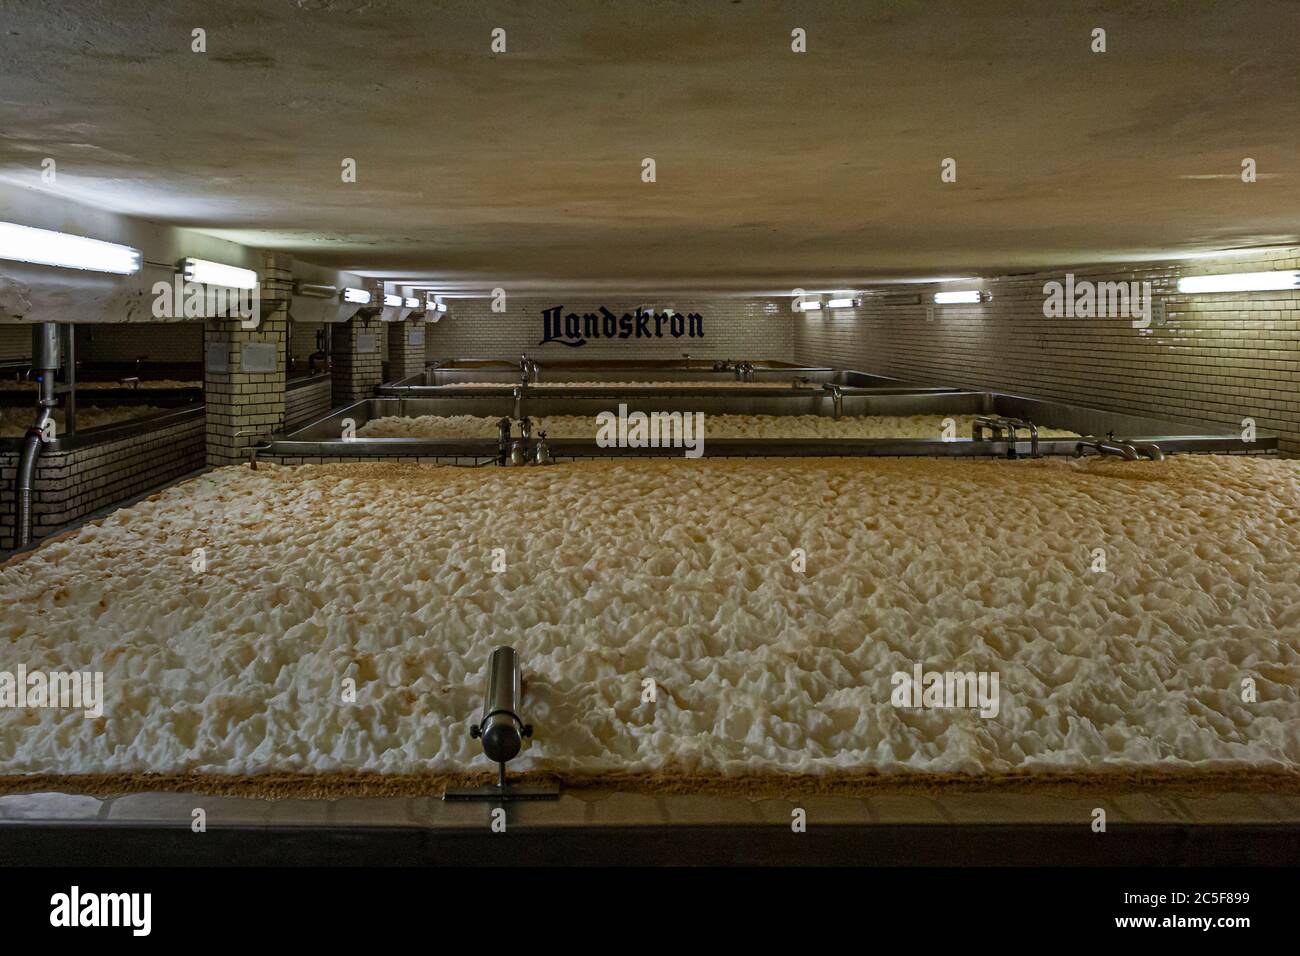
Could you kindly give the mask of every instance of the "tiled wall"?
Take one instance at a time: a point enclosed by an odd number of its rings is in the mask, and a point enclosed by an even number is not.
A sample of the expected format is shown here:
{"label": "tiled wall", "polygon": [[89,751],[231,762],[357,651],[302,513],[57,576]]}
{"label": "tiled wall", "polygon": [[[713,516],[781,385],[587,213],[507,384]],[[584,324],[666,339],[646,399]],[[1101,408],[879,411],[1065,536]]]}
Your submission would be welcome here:
{"label": "tiled wall", "polygon": [[298,368],[305,369],[310,355],[317,351],[317,334],[326,324],[290,320],[290,335],[289,354],[294,357]]}
{"label": "tiled wall", "polygon": [[[1009,277],[977,283],[905,288],[922,293],[920,305],[872,305],[870,296],[859,309],[792,315],[797,360],[890,375],[921,383],[975,387],[1221,425],[1235,431],[1245,417],[1255,418],[1258,430],[1278,432],[1283,452],[1300,454],[1300,292],[1177,294],[1176,281],[1181,276],[1300,268],[1300,248],[1262,254],[1116,267],[1079,268]],[[1088,281],[1151,281],[1157,308],[1149,329],[1135,328],[1130,318],[1050,318],[1043,316],[1045,282],[1063,282],[1066,271]],[[991,301],[978,305],[936,306],[929,320],[926,305],[938,289],[981,288],[992,294]],[[1161,321],[1158,306],[1162,301],[1168,315]]]}
{"label": "tiled wall", "polygon": [[186,322],[94,324],[77,325],[76,352],[77,359],[83,362],[130,362],[144,355],[148,363],[198,363],[202,361],[204,323],[200,320]]}
{"label": "tiled wall", "polygon": [[0,328],[0,363],[30,360],[31,352],[31,330],[29,326],[10,324],[2,324]]}
{"label": "tiled wall", "polygon": [[424,367],[425,340],[427,333],[426,323],[421,319],[409,319],[401,322],[389,323],[387,331],[387,360],[384,373],[385,381],[401,380],[420,373]]}
{"label": "tiled wall", "polygon": [[[243,329],[238,320],[208,319],[205,334],[205,347],[220,351],[225,357],[226,371],[217,371],[209,364],[204,371],[205,406],[207,419],[207,462],[214,466],[237,463],[247,459],[246,449],[283,427],[285,412],[285,351],[287,336],[287,317],[282,307],[263,318],[256,329]],[[276,346],[276,367],[271,371],[248,371],[244,369],[244,347],[255,344]]]}
{"label": "tiled wall", "polygon": [[349,404],[371,396],[376,386],[381,384],[383,364],[387,351],[387,329],[389,324],[374,318],[353,318],[347,322],[336,324],[332,332],[331,342],[332,406],[336,407]]}
{"label": "tiled wall", "polygon": [[[173,423],[140,434],[125,426],[114,431],[127,437],[111,438],[68,451],[46,451],[38,460],[33,493],[33,538],[44,537],[85,516],[204,466],[204,416],[201,409],[179,415]],[[16,523],[16,475],[20,451],[0,451],[0,550],[13,548]]]}
{"label": "tiled wall", "polygon": [[[793,332],[789,302],[760,299],[696,299],[667,296],[655,300],[605,299],[574,299],[558,296],[546,299],[508,299],[505,313],[493,313],[490,299],[451,299],[448,310],[437,323],[427,325],[425,354],[429,358],[505,358],[517,361],[524,351],[544,364],[548,357],[570,360],[607,359],[679,359],[688,351],[692,358],[749,360],[785,358],[793,349]],[[562,304],[564,313],[597,313],[602,305],[618,316],[646,306],[702,315],[703,337],[672,337],[670,329],[662,328],[660,338],[594,339],[579,348],[553,343],[539,345],[543,337],[542,311]]]}
{"label": "tiled wall", "polygon": [[284,416],[286,429],[291,429],[329,411],[331,407],[331,377],[327,374],[319,374],[309,380],[289,383],[286,387]]}
{"label": "tiled wall", "polygon": [[[199,363],[202,359],[203,321],[179,322],[78,324],[76,336],[76,357],[81,362],[131,362],[144,355],[149,363]],[[0,362],[30,359],[32,334],[30,325],[0,324]]]}

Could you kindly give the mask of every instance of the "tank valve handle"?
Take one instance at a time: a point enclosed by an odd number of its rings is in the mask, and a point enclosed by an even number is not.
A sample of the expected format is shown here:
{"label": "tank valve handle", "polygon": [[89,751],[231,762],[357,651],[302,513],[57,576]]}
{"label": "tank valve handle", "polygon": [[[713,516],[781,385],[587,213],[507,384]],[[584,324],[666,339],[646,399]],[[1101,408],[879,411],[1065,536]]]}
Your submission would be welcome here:
{"label": "tank valve handle", "polygon": [[534,460],[533,464],[545,466],[552,463],[552,459],[549,446],[546,440],[547,432],[543,429],[539,434],[539,439],[535,449]]}

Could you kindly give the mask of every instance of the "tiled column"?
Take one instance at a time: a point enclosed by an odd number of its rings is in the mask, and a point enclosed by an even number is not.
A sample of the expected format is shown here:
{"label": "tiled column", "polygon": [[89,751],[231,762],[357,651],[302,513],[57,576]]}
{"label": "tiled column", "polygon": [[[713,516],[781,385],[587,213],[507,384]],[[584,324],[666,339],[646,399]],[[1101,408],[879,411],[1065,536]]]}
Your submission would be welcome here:
{"label": "tiled column", "polygon": [[261,272],[259,323],[250,329],[240,318],[210,318],[205,321],[204,343],[206,434],[206,460],[209,465],[218,466],[248,461],[247,447],[264,440],[283,425],[289,299],[292,286],[292,275],[287,258],[266,254]]}
{"label": "tiled column", "polygon": [[396,323],[387,323],[389,379],[395,381],[419,374],[423,370],[425,363],[424,353],[425,327],[422,314]]}
{"label": "tiled column", "polygon": [[[337,408],[372,396],[375,388],[382,382],[382,364],[387,350],[386,333],[387,324],[376,318],[357,317],[333,327],[331,338],[332,392],[332,405]],[[377,287],[368,285],[377,301],[382,302],[383,288],[381,282]]]}

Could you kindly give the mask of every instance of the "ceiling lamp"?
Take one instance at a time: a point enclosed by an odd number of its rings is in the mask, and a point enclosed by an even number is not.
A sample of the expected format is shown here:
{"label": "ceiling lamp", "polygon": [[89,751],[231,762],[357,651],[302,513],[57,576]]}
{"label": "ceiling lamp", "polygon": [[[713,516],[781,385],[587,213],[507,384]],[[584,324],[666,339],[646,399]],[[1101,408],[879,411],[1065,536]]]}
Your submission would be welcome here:
{"label": "ceiling lamp", "polygon": [[180,268],[186,282],[245,290],[255,289],[258,284],[258,276],[256,271],[192,257],[186,257],[180,261]]}
{"label": "ceiling lamp", "polygon": [[139,250],[120,244],[6,222],[0,222],[0,258],[41,265],[124,275],[140,272],[142,259]]}
{"label": "ceiling lamp", "polygon": [[1300,270],[1280,270],[1274,271],[1185,277],[1178,280],[1177,287],[1179,293],[1201,293],[1271,291],[1300,289]]}

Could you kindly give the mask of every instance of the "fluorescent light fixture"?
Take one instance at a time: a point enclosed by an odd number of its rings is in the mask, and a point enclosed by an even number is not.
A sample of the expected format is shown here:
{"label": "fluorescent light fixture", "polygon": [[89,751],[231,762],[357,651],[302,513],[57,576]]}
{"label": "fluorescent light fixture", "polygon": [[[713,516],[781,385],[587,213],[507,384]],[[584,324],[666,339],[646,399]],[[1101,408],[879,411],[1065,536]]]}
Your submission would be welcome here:
{"label": "fluorescent light fixture", "polygon": [[1201,293],[1267,291],[1300,289],[1300,270],[1279,270],[1276,271],[1184,277],[1178,280],[1177,287],[1179,293]]}
{"label": "fluorescent light fixture", "polygon": [[385,294],[383,300],[385,306],[394,307],[401,307],[404,301],[402,296],[394,294]]}
{"label": "fluorescent light fixture", "polygon": [[437,310],[438,304],[436,296],[432,293],[426,293],[426,309],[431,310]]}
{"label": "fluorescent light fixture", "polygon": [[807,300],[797,304],[797,309],[804,312],[811,311],[820,311],[822,308],[822,304],[820,300]]}
{"label": "fluorescent light fixture", "polygon": [[134,274],[141,269],[141,254],[138,250],[124,245],[6,222],[0,222],[0,258],[49,266],[124,275]]}
{"label": "fluorescent light fixture", "polygon": [[295,290],[296,294],[308,297],[320,298],[324,299],[333,298],[338,292],[337,286],[329,285],[309,284],[300,282],[295,284]]}
{"label": "fluorescent light fixture", "polygon": [[827,301],[827,307],[831,309],[836,309],[851,308],[855,307],[857,303],[855,298],[838,298]]}
{"label": "fluorescent light fixture", "polygon": [[936,304],[978,304],[981,300],[981,293],[976,290],[964,291],[939,292],[934,294],[933,299]]}
{"label": "fluorescent light fixture", "polygon": [[249,290],[256,288],[258,284],[258,276],[256,271],[191,257],[187,257],[181,260],[180,267],[186,281],[199,284]]}
{"label": "fluorescent light fixture", "polygon": [[343,289],[342,294],[342,298],[343,302],[352,304],[367,305],[371,302],[372,296],[369,291],[356,288],[348,287]]}
{"label": "fluorescent light fixture", "polygon": [[440,313],[446,313],[448,310],[448,306],[444,303],[437,303],[436,310]]}
{"label": "fluorescent light fixture", "polygon": [[418,309],[420,306],[420,300],[415,297],[408,297],[404,299],[404,304],[407,309]]}

